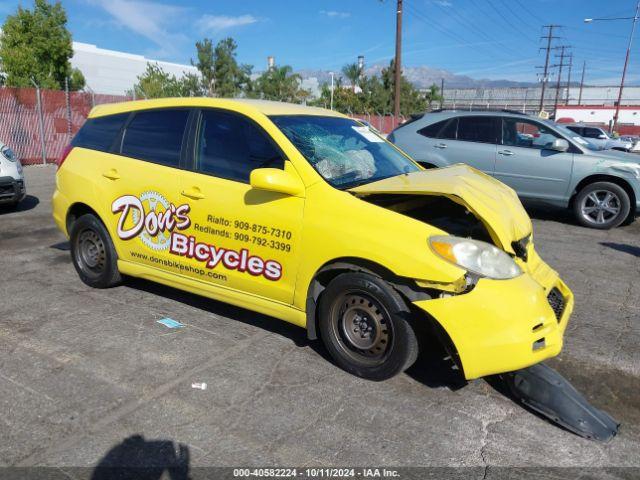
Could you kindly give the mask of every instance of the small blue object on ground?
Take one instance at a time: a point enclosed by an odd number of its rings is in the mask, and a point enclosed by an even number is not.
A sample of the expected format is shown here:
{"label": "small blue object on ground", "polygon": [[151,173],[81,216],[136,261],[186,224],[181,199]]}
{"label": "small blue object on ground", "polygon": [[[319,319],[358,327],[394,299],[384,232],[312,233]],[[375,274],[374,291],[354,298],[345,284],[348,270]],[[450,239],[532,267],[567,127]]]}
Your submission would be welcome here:
{"label": "small blue object on ground", "polygon": [[181,328],[185,326],[185,325],[181,323],[170,318],[165,318],[161,319],[156,322],[159,323],[169,328]]}

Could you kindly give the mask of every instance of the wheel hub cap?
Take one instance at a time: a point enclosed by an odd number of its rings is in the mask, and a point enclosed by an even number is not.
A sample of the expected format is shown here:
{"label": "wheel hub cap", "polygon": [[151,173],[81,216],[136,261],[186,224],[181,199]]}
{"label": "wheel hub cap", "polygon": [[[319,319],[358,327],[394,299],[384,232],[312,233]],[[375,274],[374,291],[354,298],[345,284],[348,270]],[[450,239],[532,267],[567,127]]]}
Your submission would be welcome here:
{"label": "wheel hub cap", "polygon": [[591,223],[603,224],[618,216],[621,209],[621,205],[620,200],[616,194],[610,191],[604,190],[598,190],[591,193],[584,198],[581,207],[581,211],[584,218]]}
{"label": "wheel hub cap", "polygon": [[370,299],[358,294],[354,294],[345,296],[341,311],[341,319],[340,323],[343,336],[349,346],[358,350],[367,355],[379,355],[384,352],[388,344],[389,337],[387,320],[379,307]]}
{"label": "wheel hub cap", "polygon": [[103,268],[105,264],[106,256],[105,248],[103,243],[99,236],[94,232],[90,230],[87,230],[80,235],[78,244],[79,248],[79,254],[81,262],[87,268],[95,271]]}

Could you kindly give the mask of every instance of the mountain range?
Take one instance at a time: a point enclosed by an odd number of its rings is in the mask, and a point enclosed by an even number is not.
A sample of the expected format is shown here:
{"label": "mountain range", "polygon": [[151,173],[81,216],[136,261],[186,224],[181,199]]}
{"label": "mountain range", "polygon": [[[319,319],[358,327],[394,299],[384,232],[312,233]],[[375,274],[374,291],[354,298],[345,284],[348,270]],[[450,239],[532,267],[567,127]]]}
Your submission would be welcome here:
{"label": "mountain range", "polygon": [[[444,69],[434,68],[426,66],[417,66],[413,67],[403,67],[403,75],[417,88],[427,88],[434,83],[439,86],[443,78],[445,83],[445,88],[488,88],[493,87],[497,88],[516,87],[534,87],[539,85],[535,82],[526,82],[514,81],[506,79],[477,79],[464,75],[457,75],[450,71]],[[323,70],[301,70],[297,72],[304,78],[317,78],[320,84],[324,82],[330,82],[331,77],[329,71]],[[365,68],[365,75],[369,76],[376,75],[380,75],[382,69],[388,66],[384,64],[376,64]],[[337,76],[343,76],[341,72],[335,72]],[[343,79],[343,82],[348,83],[348,79]]]}

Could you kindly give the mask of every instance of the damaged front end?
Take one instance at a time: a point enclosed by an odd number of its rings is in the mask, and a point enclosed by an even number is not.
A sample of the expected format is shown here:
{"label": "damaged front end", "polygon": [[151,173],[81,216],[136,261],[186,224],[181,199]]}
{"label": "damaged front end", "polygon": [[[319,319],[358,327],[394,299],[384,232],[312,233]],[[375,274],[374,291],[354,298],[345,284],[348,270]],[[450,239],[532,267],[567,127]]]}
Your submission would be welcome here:
{"label": "damaged front end", "polygon": [[[433,289],[442,293],[431,298],[414,301],[414,305],[434,319],[447,333],[456,349],[461,368],[467,380],[528,367],[556,355],[561,351],[564,332],[573,308],[573,294],[557,275],[537,254],[533,245],[531,221],[513,190],[492,178],[468,166],[458,165],[442,169],[418,172],[391,178],[354,188],[351,192],[363,200],[433,226],[449,235],[424,239],[440,257],[455,263],[467,271],[464,280],[450,285],[438,285],[437,279],[415,277],[418,287]],[[455,248],[456,242],[468,250],[485,251],[485,258],[491,258],[495,265],[507,267],[491,269],[491,274],[484,274],[476,268],[481,262],[462,262],[457,258],[447,258],[447,242]],[[441,244],[434,249],[434,240]]]}

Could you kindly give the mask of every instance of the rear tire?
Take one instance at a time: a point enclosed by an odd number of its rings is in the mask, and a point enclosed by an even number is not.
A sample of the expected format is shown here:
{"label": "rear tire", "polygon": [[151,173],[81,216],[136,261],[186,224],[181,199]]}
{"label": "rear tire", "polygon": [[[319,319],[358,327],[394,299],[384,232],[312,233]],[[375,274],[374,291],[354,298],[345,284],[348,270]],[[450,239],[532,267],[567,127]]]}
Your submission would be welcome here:
{"label": "rear tire", "polygon": [[111,239],[103,223],[95,216],[91,214],[81,215],[73,224],[70,233],[70,248],[72,260],[75,268],[82,281],[93,288],[108,288],[119,284],[122,278],[117,266],[117,255]]}
{"label": "rear tire", "polygon": [[631,205],[629,196],[625,190],[617,184],[609,182],[595,182],[584,187],[576,196],[573,206],[574,214],[578,222],[585,227],[604,230],[616,227],[620,225],[627,219],[630,214]]}
{"label": "rear tire", "polygon": [[321,337],[327,349],[337,364],[345,370],[357,376],[371,380],[379,381],[388,379],[404,371],[416,361],[419,349],[417,339],[413,329],[409,323],[410,310],[399,294],[380,278],[366,273],[354,272],[341,274],[331,281],[322,294],[319,306],[319,326]]}

